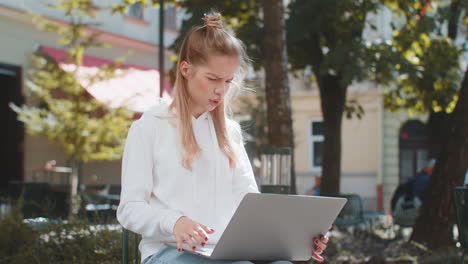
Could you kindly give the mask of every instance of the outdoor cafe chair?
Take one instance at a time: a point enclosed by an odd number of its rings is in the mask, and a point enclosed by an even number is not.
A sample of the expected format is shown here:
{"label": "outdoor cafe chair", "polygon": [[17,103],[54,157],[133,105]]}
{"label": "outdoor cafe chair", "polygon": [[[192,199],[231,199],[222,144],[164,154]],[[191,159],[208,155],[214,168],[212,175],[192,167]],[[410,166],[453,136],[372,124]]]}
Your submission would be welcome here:
{"label": "outdoor cafe chair", "polygon": [[[139,235],[128,230],[124,228],[122,228],[122,264],[128,264],[132,263],[136,264],[140,263],[140,258],[139,251],[138,247],[140,239],[140,235]],[[130,247],[132,247],[131,250],[133,251],[130,251]],[[133,254],[130,253],[133,252]]]}
{"label": "outdoor cafe chair", "polygon": [[344,207],[339,214],[335,221],[334,225],[341,227],[345,227],[356,226],[361,225],[366,223],[366,218],[364,217],[364,213],[362,200],[360,196],[356,194],[322,194],[325,196],[337,197],[346,198],[347,202]]}

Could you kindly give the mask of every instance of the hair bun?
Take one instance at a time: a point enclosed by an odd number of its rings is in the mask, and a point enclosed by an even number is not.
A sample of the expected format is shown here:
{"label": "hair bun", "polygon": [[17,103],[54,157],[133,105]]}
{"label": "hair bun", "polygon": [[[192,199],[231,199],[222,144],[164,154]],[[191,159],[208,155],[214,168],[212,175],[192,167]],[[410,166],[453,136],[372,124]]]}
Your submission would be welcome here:
{"label": "hair bun", "polygon": [[223,29],[223,27],[221,19],[221,14],[218,12],[211,12],[209,13],[205,13],[203,18],[201,19],[205,22],[204,26],[207,27],[212,28]]}

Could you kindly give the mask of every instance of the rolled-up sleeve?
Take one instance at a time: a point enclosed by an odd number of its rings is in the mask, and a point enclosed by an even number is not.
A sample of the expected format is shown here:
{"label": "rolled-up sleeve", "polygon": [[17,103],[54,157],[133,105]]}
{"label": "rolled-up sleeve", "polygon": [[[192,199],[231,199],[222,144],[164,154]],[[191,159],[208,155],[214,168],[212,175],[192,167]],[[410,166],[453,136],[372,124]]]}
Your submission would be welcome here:
{"label": "rolled-up sleeve", "polygon": [[237,208],[244,196],[248,193],[259,193],[258,187],[256,182],[251,164],[249,158],[245,149],[241,129],[238,123],[231,121],[232,130],[235,147],[238,151],[237,152],[237,162],[233,177],[233,193],[234,201]]}
{"label": "rolled-up sleeve", "polygon": [[122,226],[127,229],[146,237],[161,236],[169,236],[173,234],[173,229],[176,222],[182,215],[181,212],[174,210],[168,208],[161,203],[150,202],[154,183],[153,170],[154,163],[153,158],[153,149],[157,131],[150,129],[144,124],[144,120],[141,119],[134,122],[129,130],[125,145],[122,162],[121,187],[122,185],[121,198],[117,211],[117,219]]}

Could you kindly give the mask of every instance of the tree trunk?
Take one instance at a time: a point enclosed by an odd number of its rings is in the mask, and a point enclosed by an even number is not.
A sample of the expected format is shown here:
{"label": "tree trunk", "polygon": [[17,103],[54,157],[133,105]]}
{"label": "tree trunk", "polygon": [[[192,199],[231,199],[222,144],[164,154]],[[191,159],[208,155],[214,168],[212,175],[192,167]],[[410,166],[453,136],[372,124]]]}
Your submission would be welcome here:
{"label": "tree trunk", "polygon": [[[437,156],[437,162],[427,190],[425,196],[424,202],[420,210],[420,214],[416,222],[411,238],[413,240],[422,243],[426,243],[429,248],[442,248],[453,244],[452,233],[452,228],[455,222],[452,197],[452,190],[454,186],[463,184],[464,176],[468,166],[468,118],[465,117],[468,115],[468,69],[465,69],[465,74],[460,88],[458,101],[453,113],[442,118],[443,128],[440,129],[442,140],[441,139],[440,151]],[[450,5],[450,15],[448,23],[448,37],[454,40],[457,38],[458,26],[461,10],[461,1],[457,0],[453,0]],[[432,137],[433,137],[433,126],[430,126]],[[434,139],[430,137],[430,143],[434,143]],[[434,150],[433,145],[431,145],[432,152]]]}
{"label": "tree trunk", "polygon": [[324,127],[324,144],[323,151],[322,172],[321,193],[335,194],[340,192],[341,158],[341,145],[342,123],[342,119],[346,96],[346,88],[341,86],[340,83],[339,77],[335,76],[326,75],[318,79],[321,101],[321,106],[323,115]]}
{"label": "tree trunk", "polygon": [[67,163],[68,163],[68,165],[72,170],[72,174],[71,172],[69,183],[70,181],[70,186],[68,215],[70,219],[77,215],[79,211],[81,205],[79,197],[79,185],[83,183],[82,167],[83,163],[80,161],[74,159],[70,159]]}
{"label": "tree trunk", "polygon": [[265,80],[267,111],[268,137],[269,145],[277,147],[292,147],[291,177],[291,193],[296,193],[293,132],[290,93],[288,78],[286,40],[283,2],[280,0],[262,0],[264,19],[264,33],[263,45],[266,56],[264,68],[266,73]]}
{"label": "tree trunk", "polygon": [[418,242],[426,244],[429,248],[433,249],[445,247],[453,244],[452,233],[452,228],[455,222],[452,197],[452,190],[454,186],[462,185],[464,176],[468,166],[468,118],[466,117],[468,114],[468,70],[465,70],[465,74],[459,94],[459,98],[454,111],[449,117],[448,134],[437,160],[433,175],[430,180],[428,189],[425,195],[424,202],[414,228],[411,239]]}
{"label": "tree trunk", "polygon": [[442,147],[445,142],[445,140],[448,136],[448,123],[450,115],[445,112],[441,112],[435,113],[434,111],[430,111],[429,118],[427,124],[429,144],[429,158],[435,158],[441,153]]}
{"label": "tree trunk", "polygon": [[320,36],[315,32],[309,32],[313,40],[310,48],[311,54],[312,69],[317,80],[320,94],[321,107],[323,116],[324,128],[324,139],[322,167],[322,179],[320,188],[321,194],[336,194],[340,192],[341,164],[341,146],[342,120],[344,108],[346,100],[347,87],[341,83],[340,75],[332,75],[323,73],[322,68],[324,57],[320,43]]}

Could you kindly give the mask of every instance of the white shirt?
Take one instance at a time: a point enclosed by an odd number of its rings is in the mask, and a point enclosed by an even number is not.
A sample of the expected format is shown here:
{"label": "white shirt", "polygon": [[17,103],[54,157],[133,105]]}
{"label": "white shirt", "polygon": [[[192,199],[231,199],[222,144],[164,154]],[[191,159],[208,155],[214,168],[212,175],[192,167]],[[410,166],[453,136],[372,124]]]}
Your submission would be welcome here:
{"label": "white shirt", "polygon": [[258,191],[251,166],[243,144],[242,135],[239,125],[233,121],[227,120],[226,125],[234,148],[237,154],[237,160],[236,168],[229,168],[229,161],[226,155],[219,149],[212,119],[209,112],[204,113],[197,119],[192,116],[192,124],[196,140],[202,150],[201,155],[192,162],[192,170],[185,169],[182,165],[183,150],[180,143],[176,115],[169,111],[169,103],[161,100],[157,105],[145,112],[139,120],[133,122],[126,140],[122,163],[122,187],[121,198],[117,213],[117,219],[123,227],[143,236],[139,246],[142,260],[166,247],[162,241],[176,241],[172,231],[176,222],[182,215],[216,230],[214,234],[209,235],[209,244],[216,244],[240,202],[246,193]]}

